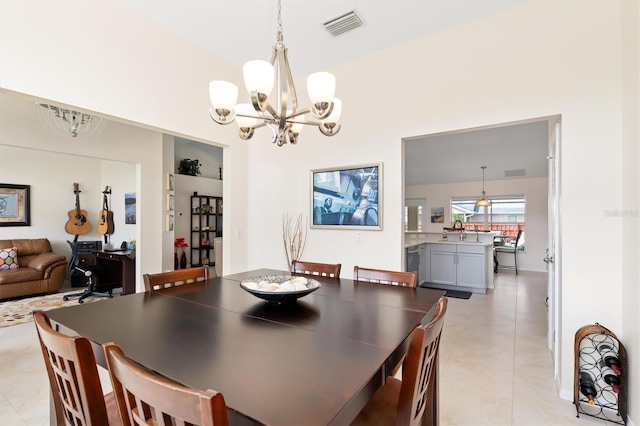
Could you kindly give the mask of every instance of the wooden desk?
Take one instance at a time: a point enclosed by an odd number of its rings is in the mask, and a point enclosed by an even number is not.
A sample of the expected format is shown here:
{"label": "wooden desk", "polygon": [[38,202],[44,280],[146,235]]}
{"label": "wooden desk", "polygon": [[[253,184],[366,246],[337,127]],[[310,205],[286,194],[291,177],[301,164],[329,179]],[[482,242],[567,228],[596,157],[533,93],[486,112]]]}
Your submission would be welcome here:
{"label": "wooden desk", "polygon": [[101,250],[92,252],[96,259],[96,264],[102,267],[101,273],[99,280],[101,286],[107,286],[112,288],[123,287],[122,295],[132,294],[136,292],[136,278],[135,251],[129,250],[110,252]]}
{"label": "wooden desk", "polygon": [[399,287],[340,279],[316,277],[322,284],[321,288],[288,306],[272,306],[240,289],[238,279],[263,274],[269,270],[258,270],[164,290],[134,294],[97,303],[49,311],[50,319],[65,331],[71,330],[93,341],[99,362],[103,362],[100,344],[113,341],[121,345],[128,356],[145,366],[186,385],[201,389],[209,388],[222,392],[229,407],[260,423],[274,425],[348,425],[385,379],[388,369],[406,350],[409,335],[416,325],[430,317],[432,309],[444,292],[430,289]]}

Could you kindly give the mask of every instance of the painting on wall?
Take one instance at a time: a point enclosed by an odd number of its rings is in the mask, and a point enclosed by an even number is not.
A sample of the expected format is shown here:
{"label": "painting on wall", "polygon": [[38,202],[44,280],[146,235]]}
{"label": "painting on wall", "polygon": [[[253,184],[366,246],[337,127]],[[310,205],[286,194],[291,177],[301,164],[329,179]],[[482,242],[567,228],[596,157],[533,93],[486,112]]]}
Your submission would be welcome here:
{"label": "painting on wall", "polygon": [[136,193],[134,192],[132,193],[125,193],[125,224],[136,224]]}
{"label": "painting on wall", "polygon": [[311,206],[313,218],[311,228],[356,229],[382,230],[382,163],[376,163],[357,166],[326,168],[311,171],[312,193]]}
{"label": "painting on wall", "polygon": [[431,210],[431,223],[444,223],[444,207],[432,207]]}
{"label": "painting on wall", "polygon": [[3,182],[0,186],[0,226],[30,226],[30,185],[3,184]]}

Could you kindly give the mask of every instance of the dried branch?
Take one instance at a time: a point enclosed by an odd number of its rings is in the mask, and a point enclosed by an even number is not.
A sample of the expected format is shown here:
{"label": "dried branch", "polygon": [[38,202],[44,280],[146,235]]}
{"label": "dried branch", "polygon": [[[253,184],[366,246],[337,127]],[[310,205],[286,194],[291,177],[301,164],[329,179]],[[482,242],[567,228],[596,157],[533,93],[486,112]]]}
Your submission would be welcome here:
{"label": "dried branch", "polygon": [[306,237],[303,217],[302,213],[298,214],[294,222],[292,216],[287,213],[283,215],[282,225],[283,241],[288,267],[290,268],[293,261],[300,259],[305,247],[306,241]]}

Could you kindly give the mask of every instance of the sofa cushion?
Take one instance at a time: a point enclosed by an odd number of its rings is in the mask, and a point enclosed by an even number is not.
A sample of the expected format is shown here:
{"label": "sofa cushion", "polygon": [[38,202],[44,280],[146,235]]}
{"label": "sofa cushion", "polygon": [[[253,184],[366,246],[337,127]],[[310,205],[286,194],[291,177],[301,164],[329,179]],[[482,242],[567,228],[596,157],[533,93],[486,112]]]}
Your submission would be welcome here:
{"label": "sofa cushion", "polygon": [[44,273],[31,268],[23,267],[16,269],[4,270],[0,271],[0,286],[8,284],[20,283],[34,281],[43,280]]}
{"label": "sofa cushion", "polygon": [[4,270],[15,269],[19,268],[18,259],[18,252],[17,247],[12,247],[10,248],[0,249],[0,270]]}

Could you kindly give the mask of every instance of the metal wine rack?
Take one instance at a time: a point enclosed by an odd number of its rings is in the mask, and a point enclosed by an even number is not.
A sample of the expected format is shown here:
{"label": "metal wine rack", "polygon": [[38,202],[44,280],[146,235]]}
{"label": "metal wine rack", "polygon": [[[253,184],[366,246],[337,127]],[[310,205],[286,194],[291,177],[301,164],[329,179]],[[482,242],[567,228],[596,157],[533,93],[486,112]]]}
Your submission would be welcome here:
{"label": "metal wine rack", "polygon": [[[574,382],[574,401],[578,418],[582,414],[602,419],[611,422],[626,425],[627,413],[626,395],[627,391],[625,374],[627,373],[627,361],[626,350],[615,334],[606,328],[597,323],[582,327],[576,332],[574,346],[575,355]],[[611,386],[605,382],[599,366],[602,357],[597,348],[600,344],[605,344],[611,347],[613,352],[616,353],[621,365],[620,382],[617,395]],[[587,371],[593,376],[596,390],[595,405],[590,405],[587,397],[580,392],[579,377],[581,371]]]}

